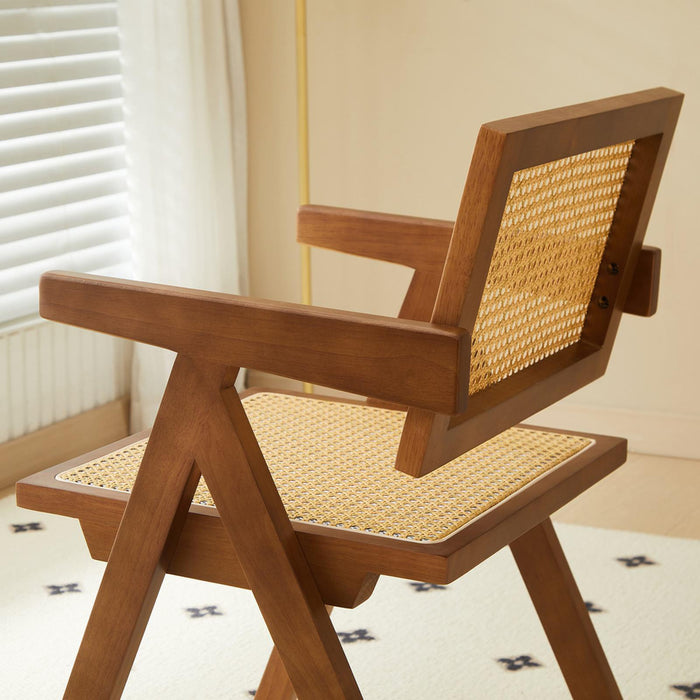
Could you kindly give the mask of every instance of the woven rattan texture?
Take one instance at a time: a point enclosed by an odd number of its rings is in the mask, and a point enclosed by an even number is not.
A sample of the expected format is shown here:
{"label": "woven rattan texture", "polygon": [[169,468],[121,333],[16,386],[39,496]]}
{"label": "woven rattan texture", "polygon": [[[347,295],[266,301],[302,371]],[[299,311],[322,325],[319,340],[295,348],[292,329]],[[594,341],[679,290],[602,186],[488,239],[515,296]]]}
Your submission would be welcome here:
{"label": "woven rattan texture", "polygon": [[[293,519],[412,540],[431,541],[442,539],[537,477],[587,447],[592,441],[583,437],[514,427],[419,480],[395,470],[393,464],[405,416],[403,412],[272,393],[258,393],[244,399],[244,405],[289,516]],[[131,489],[147,443],[147,439],[57,475],[60,480],[126,492]],[[202,479],[193,500],[200,505],[213,505],[213,501]]]}
{"label": "woven rattan texture", "polygon": [[580,337],[634,141],[592,151],[523,170],[514,173],[473,333],[469,393],[473,394],[576,342]]}

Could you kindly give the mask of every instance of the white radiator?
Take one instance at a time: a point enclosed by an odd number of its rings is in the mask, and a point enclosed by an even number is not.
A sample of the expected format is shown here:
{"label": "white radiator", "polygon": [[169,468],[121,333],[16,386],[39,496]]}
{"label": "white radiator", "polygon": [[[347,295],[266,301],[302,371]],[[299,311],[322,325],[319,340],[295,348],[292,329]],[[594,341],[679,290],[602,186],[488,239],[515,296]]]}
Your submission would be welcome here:
{"label": "white radiator", "polygon": [[35,325],[0,335],[0,444],[121,397],[129,393],[131,358],[131,344],[120,339],[55,323],[41,322]]}

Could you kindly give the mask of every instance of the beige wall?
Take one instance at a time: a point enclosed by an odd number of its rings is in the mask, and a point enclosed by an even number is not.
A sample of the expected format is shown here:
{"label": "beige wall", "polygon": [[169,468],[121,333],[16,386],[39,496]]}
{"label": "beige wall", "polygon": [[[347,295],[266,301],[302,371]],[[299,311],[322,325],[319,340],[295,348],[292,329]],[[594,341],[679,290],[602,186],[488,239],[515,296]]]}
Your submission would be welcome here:
{"label": "beige wall", "polygon": [[[311,200],[318,203],[453,219],[479,124],[492,119],[664,84],[688,94],[646,240],[664,249],[661,309],[654,319],[625,318],[607,377],[567,399],[568,411],[587,416],[593,429],[646,434],[658,424],[674,433],[673,443],[682,443],[678,453],[700,455],[696,435],[700,427],[697,308],[700,297],[697,174],[700,146],[696,126],[700,119],[700,54],[696,48],[700,6],[696,0],[508,0],[308,0],[311,172]],[[294,242],[294,214],[297,201],[294,38],[294,3],[289,0],[240,0],[247,76],[250,153],[250,257],[252,294],[272,298],[299,300],[298,250]],[[394,314],[409,278],[405,270],[322,251],[313,251],[313,294],[315,304]],[[637,446],[652,451],[657,448],[637,440]]]}

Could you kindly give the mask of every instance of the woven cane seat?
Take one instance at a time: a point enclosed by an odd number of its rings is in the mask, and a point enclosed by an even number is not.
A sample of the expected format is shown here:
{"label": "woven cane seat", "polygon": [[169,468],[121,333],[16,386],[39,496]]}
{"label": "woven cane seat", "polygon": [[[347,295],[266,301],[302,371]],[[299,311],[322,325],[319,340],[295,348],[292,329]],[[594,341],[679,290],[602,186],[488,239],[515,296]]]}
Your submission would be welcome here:
{"label": "woven cane seat", "polygon": [[[580,436],[520,427],[510,429],[424,477],[416,479],[392,468],[405,416],[404,412],[298,396],[261,392],[242,400],[290,519],[409,540],[436,541],[445,538],[494,505],[549,470],[587,448],[594,441]],[[56,479],[129,493],[147,444],[146,439],[59,474]],[[202,479],[192,502],[205,506],[215,506],[206,485]]]}

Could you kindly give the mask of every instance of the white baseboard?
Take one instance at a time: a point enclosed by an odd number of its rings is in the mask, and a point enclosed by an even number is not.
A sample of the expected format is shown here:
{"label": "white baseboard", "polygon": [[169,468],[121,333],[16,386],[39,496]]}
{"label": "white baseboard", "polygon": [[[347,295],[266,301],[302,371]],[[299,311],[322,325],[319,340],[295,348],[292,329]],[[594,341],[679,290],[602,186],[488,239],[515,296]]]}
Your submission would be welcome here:
{"label": "white baseboard", "polygon": [[664,413],[648,412],[560,403],[537,414],[526,422],[538,425],[618,436],[628,438],[629,451],[689,459],[700,459],[700,416],[682,415]]}

